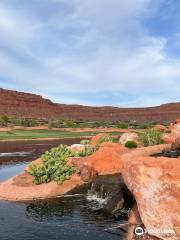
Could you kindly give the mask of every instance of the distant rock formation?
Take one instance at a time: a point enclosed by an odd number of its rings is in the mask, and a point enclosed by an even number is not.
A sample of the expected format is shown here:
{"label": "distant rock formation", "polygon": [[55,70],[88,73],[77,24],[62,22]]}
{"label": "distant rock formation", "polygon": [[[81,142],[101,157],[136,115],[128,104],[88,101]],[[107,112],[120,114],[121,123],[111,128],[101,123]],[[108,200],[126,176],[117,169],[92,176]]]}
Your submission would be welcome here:
{"label": "distant rock formation", "polygon": [[50,120],[51,119],[63,119],[86,120],[108,120],[115,121],[119,120],[121,121],[132,120],[140,122],[153,121],[159,122],[168,121],[174,121],[180,117],[180,103],[175,103],[165,104],[157,107],[139,108],[122,108],[106,106],[104,107],[95,107],[76,105],[70,105],[53,103],[53,102],[38,95],[8,90],[0,89],[0,115],[5,115],[17,117],[22,118],[33,118]]}

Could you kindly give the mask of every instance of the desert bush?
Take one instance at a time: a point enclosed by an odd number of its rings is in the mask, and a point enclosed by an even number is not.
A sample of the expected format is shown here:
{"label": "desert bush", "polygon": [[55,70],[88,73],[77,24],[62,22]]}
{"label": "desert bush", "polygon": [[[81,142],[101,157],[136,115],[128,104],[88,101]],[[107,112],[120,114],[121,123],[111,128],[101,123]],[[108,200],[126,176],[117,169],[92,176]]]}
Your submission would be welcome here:
{"label": "desert bush", "polygon": [[38,126],[38,122],[34,119],[22,119],[21,121],[21,125],[25,127],[33,127]]}
{"label": "desert bush", "polygon": [[77,123],[75,121],[71,120],[67,120],[66,123],[66,127],[69,128],[76,128],[77,127]]}
{"label": "desert bush", "polygon": [[58,184],[62,184],[64,181],[69,179],[71,175],[75,172],[75,168],[71,165],[67,165],[67,158],[76,156],[76,153],[72,151],[65,145],[60,145],[59,147],[53,148],[49,151],[46,151],[42,156],[43,165],[42,166],[38,166],[34,165],[35,164],[30,165],[28,172],[30,175],[34,176],[34,183],[37,184],[47,183],[53,180],[55,180]]}
{"label": "desert bush", "polygon": [[1,116],[0,119],[0,126],[2,127],[6,127],[8,124],[9,118],[5,115],[3,116]]}
{"label": "desert bush", "polygon": [[64,121],[62,120],[54,120],[56,121],[52,121],[48,122],[48,127],[51,128],[66,128],[66,125]]}
{"label": "desert bush", "polygon": [[124,122],[119,122],[117,125],[118,128],[123,129],[128,129],[129,126],[128,123]]}
{"label": "desert bush", "polygon": [[99,145],[100,145],[105,142],[113,142],[113,137],[111,136],[103,136],[99,139],[98,144]]}
{"label": "desert bush", "polygon": [[82,140],[81,139],[80,144],[85,145],[89,145],[90,144],[90,140]]}
{"label": "desert bush", "polygon": [[5,115],[3,115],[2,117],[1,115],[1,120],[7,123],[8,123],[9,119],[9,117]]}
{"label": "desert bush", "polygon": [[85,145],[85,148],[83,150],[79,151],[78,155],[79,157],[83,157],[91,155],[96,151],[96,149],[88,145]]}
{"label": "desert bush", "polygon": [[152,129],[150,130],[139,133],[139,137],[144,146],[148,146],[161,144],[163,142],[162,138],[162,134],[161,132],[157,130]]}
{"label": "desert bush", "polygon": [[130,149],[133,148],[137,148],[137,143],[134,141],[128,141],[125,143],[125,147],[130,148]]}

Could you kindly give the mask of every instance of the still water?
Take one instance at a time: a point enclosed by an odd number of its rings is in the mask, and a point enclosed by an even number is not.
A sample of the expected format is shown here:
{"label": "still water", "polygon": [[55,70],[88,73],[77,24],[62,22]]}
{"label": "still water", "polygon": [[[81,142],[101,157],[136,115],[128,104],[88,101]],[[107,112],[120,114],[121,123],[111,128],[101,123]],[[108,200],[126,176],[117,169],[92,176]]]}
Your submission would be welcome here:
{"label": "still water", "polygon": [[[71,196],[73,197],[57,198],[52,200],[27,203],[15,203],[0,201],[0,240],[77,240],[109,240],[107,239],[116,240],[124,239],[124,231],[112,234],[106,232],[103,230],[110,227],[118,223],[112,216],[105,215],[102,211],[93,210],[93,203],[88,200],[85,196]],[[28,162],[37,158],[46,150],[63,143],[69,145],[75,143],[79,143],[81,139],[63,139],[65,140],[44,141],[0,142],[0,181],[2,181],[21,172],[28,163]]]}

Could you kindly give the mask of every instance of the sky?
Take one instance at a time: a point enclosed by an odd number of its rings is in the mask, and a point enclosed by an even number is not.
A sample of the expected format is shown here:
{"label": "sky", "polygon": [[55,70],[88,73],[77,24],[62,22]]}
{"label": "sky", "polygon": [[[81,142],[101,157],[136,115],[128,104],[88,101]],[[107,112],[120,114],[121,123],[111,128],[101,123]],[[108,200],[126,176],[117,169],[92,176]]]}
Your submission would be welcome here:
{"label": "sky", "polygon": [[0,0],[0,87],[20,91],[36,93],[59,103],[68,103],[98,106],[109,105],[124,107],[133,107],[154,106],[170,102],[180,102],[180,0],[174,0],[57,0]]}

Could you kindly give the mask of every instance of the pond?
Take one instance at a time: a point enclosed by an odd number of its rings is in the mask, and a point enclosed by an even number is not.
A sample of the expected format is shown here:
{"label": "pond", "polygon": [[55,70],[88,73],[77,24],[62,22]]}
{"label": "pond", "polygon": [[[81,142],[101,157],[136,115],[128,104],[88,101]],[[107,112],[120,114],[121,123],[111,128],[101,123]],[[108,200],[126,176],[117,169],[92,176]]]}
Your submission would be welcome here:
{"label": "pond", "polygon": [[[28,203],[16,203],[0,201],[0,240],[7,240],[72,240],[76,239],[83,240],[102,240],[106,239],[117,240],[124,239],[125,233],[124,231],[113,231],[111,234],[103,230],[124,221],[124,217],[117,220],[112,216],[94,207],[96,204],[94,198],[89,198],[85,195],[74,195],[67,197],[59,198],[43,201],[36,201]],[[4,180],[21,172],[29,162],[37,158],[46,150],[63,143],[69,145],[75,143],[79,143],[81,139],[63,139],[65,140],[41,141],[26,141],[4,142],[0,142],[0,181]]]}

